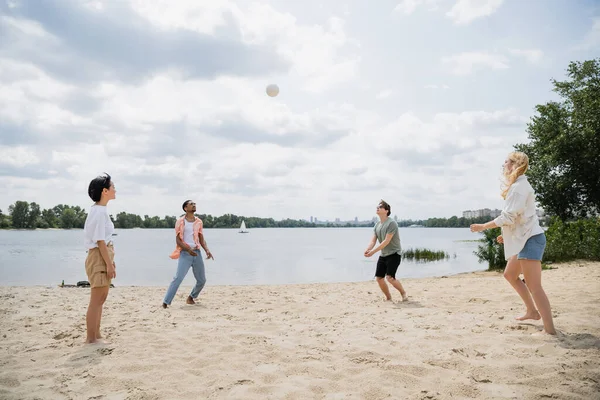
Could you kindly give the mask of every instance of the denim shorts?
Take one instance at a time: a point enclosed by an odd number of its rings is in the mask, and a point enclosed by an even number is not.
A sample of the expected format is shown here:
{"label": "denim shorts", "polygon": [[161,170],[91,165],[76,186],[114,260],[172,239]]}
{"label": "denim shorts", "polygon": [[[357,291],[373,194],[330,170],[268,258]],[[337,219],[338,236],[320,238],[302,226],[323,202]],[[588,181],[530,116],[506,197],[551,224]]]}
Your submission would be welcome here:
{"label": "denim shorts", "polygon": [[546,245],[546,238],[544,233],[540,233],[529,238],[526,242],[523,249],[518,253],[518,259],[537,260],[541,261],[543,256]]}

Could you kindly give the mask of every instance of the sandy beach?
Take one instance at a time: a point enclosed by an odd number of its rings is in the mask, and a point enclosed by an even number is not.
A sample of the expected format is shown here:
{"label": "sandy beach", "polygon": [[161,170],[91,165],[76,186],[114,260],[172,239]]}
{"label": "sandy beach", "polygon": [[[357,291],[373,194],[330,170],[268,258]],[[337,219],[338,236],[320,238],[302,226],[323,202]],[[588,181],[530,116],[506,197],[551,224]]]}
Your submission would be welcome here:
{"label": "sandy beach", "polygon": [[163,310],[160,306],[165,287],[118,287],[111,289],[103,318],[103,332],[110,345],[83,345],[89,289],[48,287],[0,287],[0,399],[338,399],[600,399],[600,263],[557,264],[556,269],[543,272],[543,282],[551,302],[559,335],[555,337],[531,335],[541,330],[541,321],[518,323],[513,319],[524,310],[518,297],[499,272],[480,272],[448,277],[402,280],[411,298],[410,302],[385,303],[375,282],[273,286],[207,286],[198,305],[184,305],[190,287],[181,287],[171,309]]}

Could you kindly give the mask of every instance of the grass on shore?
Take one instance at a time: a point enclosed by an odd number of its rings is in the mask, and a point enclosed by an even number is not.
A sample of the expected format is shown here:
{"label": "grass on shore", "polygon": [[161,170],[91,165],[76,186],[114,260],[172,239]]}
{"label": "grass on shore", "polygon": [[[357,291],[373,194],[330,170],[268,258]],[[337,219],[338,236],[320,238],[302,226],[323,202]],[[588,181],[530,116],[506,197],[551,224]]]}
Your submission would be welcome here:
{"label": "grass on shore", "polygon": [[[447,252],[439,250],[433,250],[422,248],[411,249],[403,250],[402,255],[403,259],[424,262],[438,261],[451,258]],[[453,255],[456,257],[456,254]]]}

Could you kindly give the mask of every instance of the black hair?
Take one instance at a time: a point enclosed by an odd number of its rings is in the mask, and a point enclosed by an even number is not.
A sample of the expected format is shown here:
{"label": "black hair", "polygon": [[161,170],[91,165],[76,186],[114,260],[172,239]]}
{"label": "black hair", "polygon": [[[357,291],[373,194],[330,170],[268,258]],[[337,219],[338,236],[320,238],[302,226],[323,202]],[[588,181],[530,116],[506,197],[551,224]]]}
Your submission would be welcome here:
{"label": "black hair", "polygon": [[187,211],[185,209],[188,204],[189,203],[193,200],[187,200],[183,203],[182,207],[183,211]]}
{"label": "black hair", "polygon": [[390,216],[391,212],[391,206],[386,202],[382,199],[380,202],[379,206],[386,210],[387,212],[387,216]]}
{"label": "black hair", "polygon": [[105,172],[104,175],[101,175],[93,179],[90,183],[88,189],[88,194],[93,201],[97,202],[101,200],[101,196],[104,189],[110,189],[111,185],[111,176]]}

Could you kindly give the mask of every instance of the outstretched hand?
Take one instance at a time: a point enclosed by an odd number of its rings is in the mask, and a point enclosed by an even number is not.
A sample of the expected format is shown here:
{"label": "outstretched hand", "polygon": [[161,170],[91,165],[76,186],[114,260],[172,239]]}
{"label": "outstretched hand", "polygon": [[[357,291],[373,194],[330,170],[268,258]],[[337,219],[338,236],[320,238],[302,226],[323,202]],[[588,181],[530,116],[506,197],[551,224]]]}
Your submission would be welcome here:
{"label": "outstretched hand", "polygon": [[471,224],[470,227],[471,232],[481,232],[485,230],[483,224]]}

